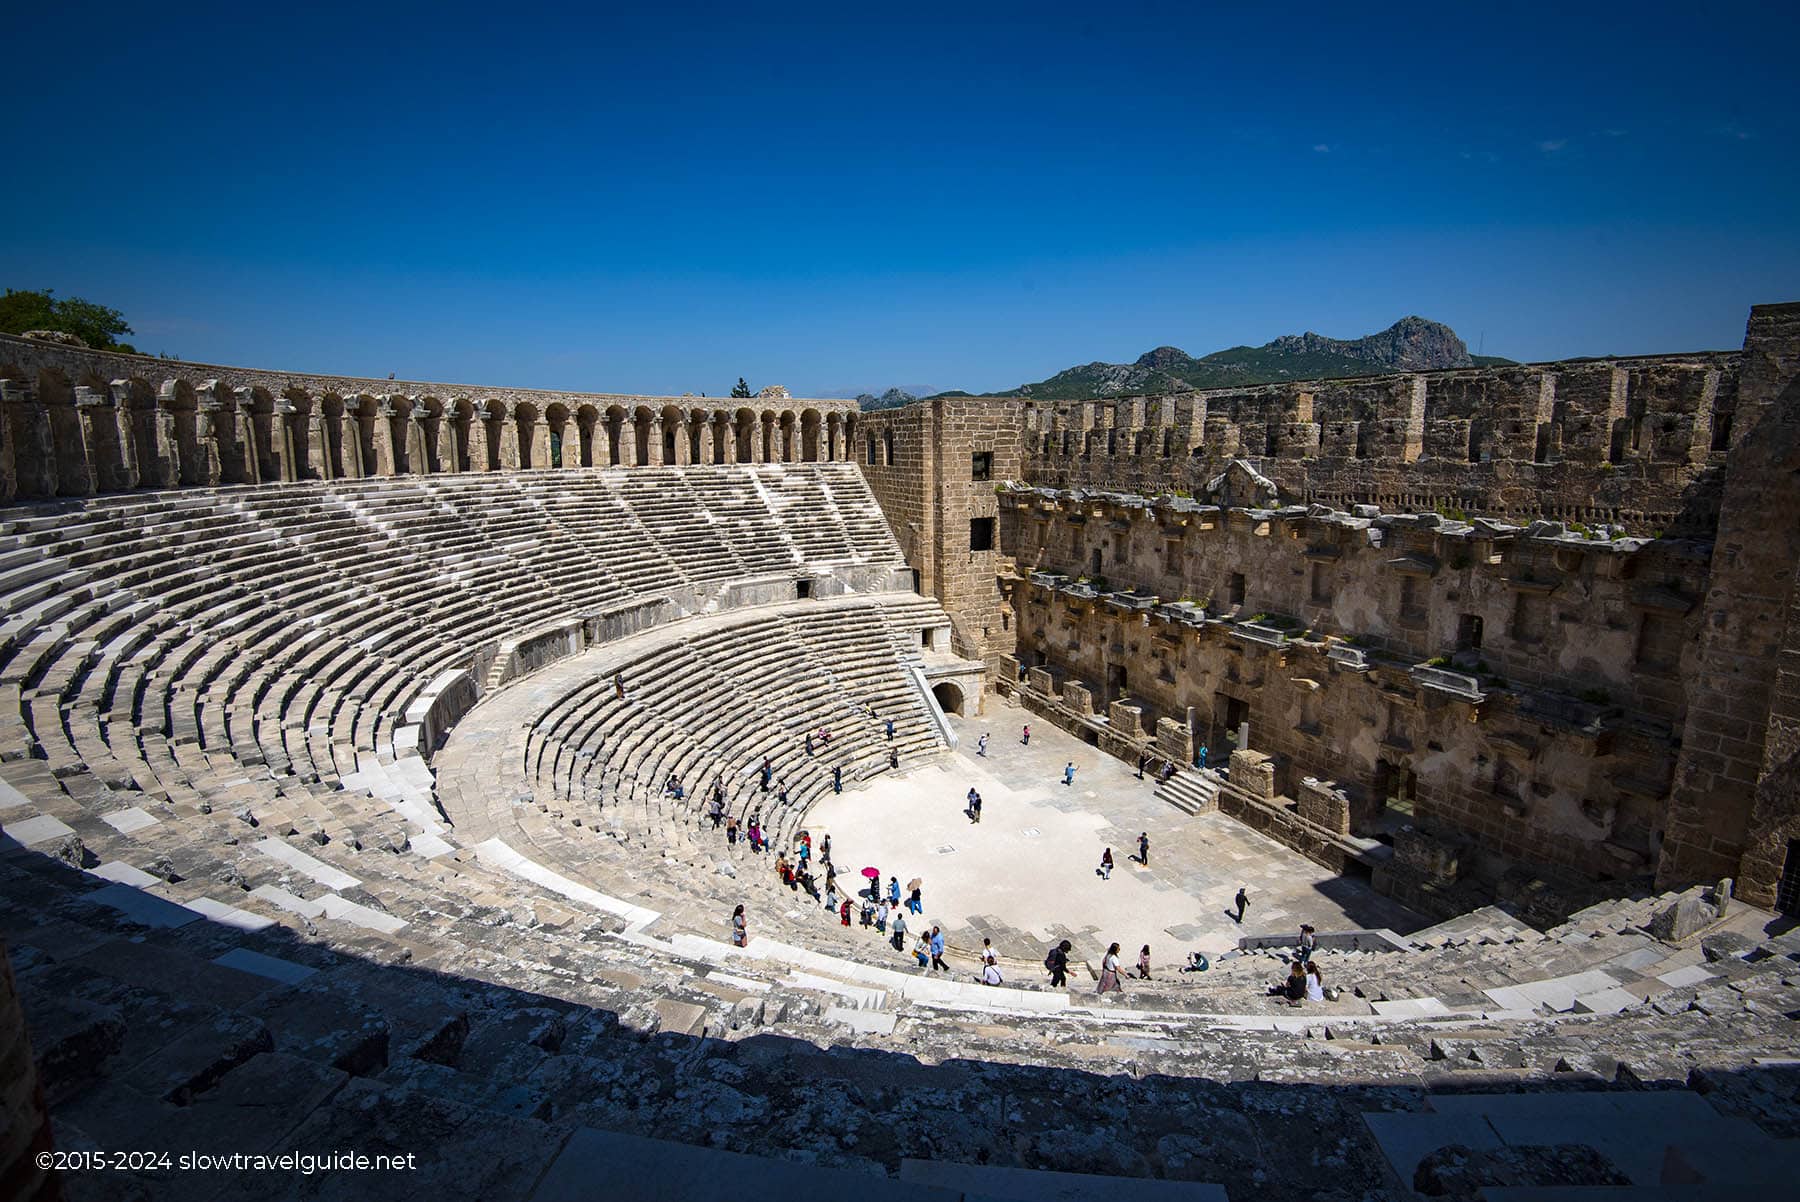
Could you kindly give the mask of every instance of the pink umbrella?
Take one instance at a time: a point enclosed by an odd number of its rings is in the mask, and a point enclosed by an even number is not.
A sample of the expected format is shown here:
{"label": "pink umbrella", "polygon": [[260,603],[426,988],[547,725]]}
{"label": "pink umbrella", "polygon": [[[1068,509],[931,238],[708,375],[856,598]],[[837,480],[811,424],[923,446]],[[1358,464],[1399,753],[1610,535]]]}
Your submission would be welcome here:
{"label": "pink umbrella", "polygon": [[874,867],[866,867],[860,871],[862,876],[869,879],[878,879],[880,875],[879,870]]}

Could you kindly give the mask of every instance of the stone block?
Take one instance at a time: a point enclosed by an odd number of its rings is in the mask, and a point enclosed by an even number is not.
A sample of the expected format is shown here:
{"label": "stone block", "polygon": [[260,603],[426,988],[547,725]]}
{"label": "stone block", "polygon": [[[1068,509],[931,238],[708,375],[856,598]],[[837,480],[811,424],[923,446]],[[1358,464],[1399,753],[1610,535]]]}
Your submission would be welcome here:
{"label": "stone block", "polygon": [[1062,699],[1065,705],[1076,714],[1082,716],[1091,716],[1094,712],[1093,694],[1085,683],[1077,681],[1069,681],[1064,683],[1062,691]]}
{"label": "stone block", "polygon": [[1108,707],[1108,718],[1113,729],[1119,736],[1134,738],[1143,736],[1143,711],[1140,706],[1123,701],[1115,701]]}
{"label": "stone block", "polygon": [[1232,752],[1230,758],[1230,781],[1233,786],[1258,798],[1271,799],[1275,796],[1273,759],[1265,753],[1252,750],[1240,749]]}
{"label": "stone block", "polygon": [[1351,825],[1350,804],[1348,794],[1333,782],[1309,777],[1302,780],[1297,797],[1298,812],[1302,818],[1342,835],[1349,835]]}

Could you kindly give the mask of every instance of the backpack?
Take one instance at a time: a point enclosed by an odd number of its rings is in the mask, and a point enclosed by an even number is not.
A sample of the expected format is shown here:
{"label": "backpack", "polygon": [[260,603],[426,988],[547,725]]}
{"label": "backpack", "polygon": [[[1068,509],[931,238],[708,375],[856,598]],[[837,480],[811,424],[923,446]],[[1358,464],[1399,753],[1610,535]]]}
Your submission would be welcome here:
{"label": "backpack", "polygon": [[1057,959],[1059,947],[1052,947],[1046,955],[1044,962],[1045,969],[1054,973],[1058,969]]}

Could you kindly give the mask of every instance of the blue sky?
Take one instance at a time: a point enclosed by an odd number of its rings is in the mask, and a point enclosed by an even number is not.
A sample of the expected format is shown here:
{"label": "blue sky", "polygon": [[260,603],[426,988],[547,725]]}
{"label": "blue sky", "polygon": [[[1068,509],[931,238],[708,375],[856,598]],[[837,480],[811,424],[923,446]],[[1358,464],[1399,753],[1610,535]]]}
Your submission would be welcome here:
{"label": "blue sky", "polygon": [[0,189],[0,284],[86,296],[124,309],[144,350],[215,362],[407,378],[640,392],[725,392],[738,376],[816,396],[901,385],[997,391],[1090,359],[1126,360],[1163,343],[1198,353],[1306,330],[1353,338],[1413,312],[1445,321],[1488,352],[1526,358],[1737,347],[1751,303],[1800,299],[1800,116],[1792,76],[1800,18],[1771,6],[1456,6],[1413,7],[1128,5],[907,7],[888,18],[773,6],[664,4],[626,13],[454,4],[251,13],[249,7],[40,5],[9,15],[7,181]]}

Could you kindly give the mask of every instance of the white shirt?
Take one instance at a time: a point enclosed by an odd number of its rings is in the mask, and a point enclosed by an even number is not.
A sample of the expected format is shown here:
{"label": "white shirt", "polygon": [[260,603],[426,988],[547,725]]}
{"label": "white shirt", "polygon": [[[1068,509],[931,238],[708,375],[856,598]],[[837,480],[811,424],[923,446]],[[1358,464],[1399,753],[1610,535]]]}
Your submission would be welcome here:
{"label": "white shirt", "polygon": [[1306,997],[1307,1001],[1321,1002],[1325,1000],[1321,979],[1311,973],[1307,974]]}

